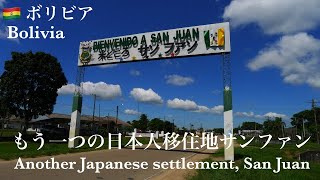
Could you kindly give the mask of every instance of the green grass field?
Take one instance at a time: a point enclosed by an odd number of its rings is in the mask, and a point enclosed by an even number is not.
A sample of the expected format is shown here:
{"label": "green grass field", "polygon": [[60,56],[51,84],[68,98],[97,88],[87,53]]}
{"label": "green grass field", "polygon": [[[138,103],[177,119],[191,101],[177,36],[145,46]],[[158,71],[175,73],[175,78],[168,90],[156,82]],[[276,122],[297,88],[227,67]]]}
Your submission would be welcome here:
{"label": "green grass field", "polygon": [[1,129],[0,132],[0,137],[12,137],[18,134],[19,130],[11,129]]}
{"label": "green grass field", "polygon": [[[320,150],[320,145],[309,142],[301,148],[299,149],[294,145],[286,145],[281,151],[280,149],[281,145],[270,144],[263,149],[259,149],[263,145],[257,144],[252,146],[248,146],[244,148],[239,147],[235,148],[235,153],[236,163],[240,169],[237,173],[233,170],[197,170],[197,174],[194,176],[189,178],[189,180],[212,180],[239,179],[254,180],[277,179],[290,180],[295,179],[299,180],[304,179],[320,179],[320,163],[310,163],[310,170],[283,170],[277,174],[275,174],[270,170],[265,170],[243,169],[244,162],[243,161],[245,157],[251,157],[255,161],[268,161],[272,163],[272,168],[276,168],[276,157],[282,157],[284,161],[297,161],[298,154],[305,151],[310,150]],[[223,148],[215,154],[211,155],[211,158],[204,160],[212,163],[216,157],[223,157]]]}

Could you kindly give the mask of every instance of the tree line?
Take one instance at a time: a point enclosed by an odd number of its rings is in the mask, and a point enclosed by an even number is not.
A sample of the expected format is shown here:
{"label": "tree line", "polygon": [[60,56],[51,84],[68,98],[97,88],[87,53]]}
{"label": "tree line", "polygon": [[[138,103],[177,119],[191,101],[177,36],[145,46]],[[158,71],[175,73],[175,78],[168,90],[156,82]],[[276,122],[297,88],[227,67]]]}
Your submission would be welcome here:
{"label": "tree line", "polygon": [[169,132],[173,132],[176,130],[178,131],[177,127],[171,122],[166,120],[162,120],[159,118],[154,118],[150,120],[147,116],[146,114],[141,114],[139,119],[138,120],[128,121],[129,124],[131,124],[132,128],[136,128],[136,129],[141,131],[142,132],[153,131],[151,132],[160,131]]}
{"label": "tree line", "polygon": [[[239,127],[234,129],[235,133],[239,130],[262,130],[263,134],[270,134],[274,137],[279,138],[277,137],[289,136],[289,135],[295,138],[297,134],[303,138],[307,137],[311,137],[311,141],[317,142],[317,133],[319,133],[319,127],[316,126],[320,124],[319,120],[320,112],[320,108],[316,108],[302,111],[296,113],[290,118],[292,127],[286,128],[288,125],[284,122],[282,118],[276,116],[274,119],[268,118],[261,124],[256,122],[248,121],[242,123]],[[288,131],[290,128],[290,134]]]}

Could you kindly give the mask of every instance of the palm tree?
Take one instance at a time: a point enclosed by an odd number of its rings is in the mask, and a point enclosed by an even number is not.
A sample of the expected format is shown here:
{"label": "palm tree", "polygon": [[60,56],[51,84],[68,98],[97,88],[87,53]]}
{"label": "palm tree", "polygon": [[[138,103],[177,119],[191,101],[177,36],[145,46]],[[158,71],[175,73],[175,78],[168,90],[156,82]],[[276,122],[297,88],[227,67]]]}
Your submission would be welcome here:
{"label": "palm tree", "polygon": [[284,135],[282,118],[278,117],[275,117],[274,124],[274,132],[276,136],[277,134],[278,138],[281,133],[284,138]]}
{"label": "palm tree", "polygon": [[194,126],[194,125],[190,123],[190,131],[192,131]]}

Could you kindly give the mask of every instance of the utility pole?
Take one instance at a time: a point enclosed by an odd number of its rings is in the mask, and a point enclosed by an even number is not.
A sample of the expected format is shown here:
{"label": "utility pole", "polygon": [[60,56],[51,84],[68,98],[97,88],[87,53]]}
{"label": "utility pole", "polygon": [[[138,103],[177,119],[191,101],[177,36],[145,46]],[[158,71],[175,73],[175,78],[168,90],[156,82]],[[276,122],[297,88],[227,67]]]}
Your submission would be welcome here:
{"label": "utility pole", "polygon": [[316,107],[316,103],[315,99],[312,99],[312,107],[314,111],[314,118],[315,122],[316,132],[317,143],[320,144],[319,139],[318,127],[317,122],[317,116]]}
{"label": "utility pole", "polygon": [[109,134],[110,132],[110,121],[109,114],[108,112],[107,119],[107,130]]}
{"label": "utility pole", "polygon": [[254,136],[256,136],[256,130],[257,132],[256,126],[256,122],[254,122],[255,127]]}
{"label": "utility pole", "polygon": [[172,130],[173,133],[175,129],[174,128],[174,120],[173,118]]}
{"label": "utility pole", "polygon": [[283,138],[284,136],[284,126],[282,121],[281,123],[282,135]]}
{"label": "utility pole", "polygon": [[[137,106],[138,114],[137,121],[139,119],[141,115],[140,111],[140,107],[139,102],[137,102]],[[159,119],[160,119],[160,118],[159,117]]]}
{"label": "utility pole", "polygon": [[117,104],[116,111],[116,131],[118,134],[118,116],[119,106]]}
{"label": "utility pole", "polygon": [[96,94],[92,95],[94,96],[94,101],[93,108],[93,112],[92,123],[91,127],[94,132],[95,132],[94,122],[95,118],[95,114],[96,104]]}
{"label": "utility pole", "polygon": [[305,131],[305,122],[304,124],[305,120],[306,119],[302,119],[303,125],[303,139],[304,139],[306,134]]}
{"label": "utility pole", "polygon": [[295,126],[296,130],[296,135],[298,135],[298,123],[296,119],[296,117],[294,117],[296,124]]}
{"label": "utility pole", "polygon": [[99,122],[101,117],[100,114],[101,116],[100,111],[100,102],[99,105]]}
{"label": "utility pole", "polygon": [[96,94],[93,94],[94,98],[93,109],[93,114],[92,121],[94,124],[95,115],[96,101]]}

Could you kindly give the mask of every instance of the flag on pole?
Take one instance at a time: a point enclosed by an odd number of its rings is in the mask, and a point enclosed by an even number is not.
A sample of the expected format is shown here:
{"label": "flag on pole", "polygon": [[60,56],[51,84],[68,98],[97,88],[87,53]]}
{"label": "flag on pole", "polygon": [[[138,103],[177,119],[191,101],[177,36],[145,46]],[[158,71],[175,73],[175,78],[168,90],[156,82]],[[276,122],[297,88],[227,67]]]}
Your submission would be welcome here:
{"label": "flag on pole", "polygon": [[21,12],[20,7],[15,7],[11,8],[4,8],[3,11],[3,18],[4,20],[15,19],[19,19],[21,15]]}

